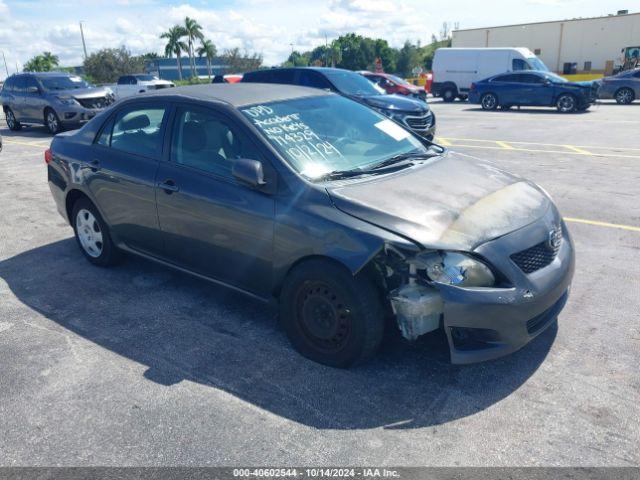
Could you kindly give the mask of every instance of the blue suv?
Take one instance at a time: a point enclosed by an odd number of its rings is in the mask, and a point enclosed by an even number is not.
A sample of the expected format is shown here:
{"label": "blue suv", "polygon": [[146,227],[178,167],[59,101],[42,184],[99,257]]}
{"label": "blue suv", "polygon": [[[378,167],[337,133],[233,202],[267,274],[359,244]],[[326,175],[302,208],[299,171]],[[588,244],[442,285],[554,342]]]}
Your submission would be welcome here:
{"label": "blue suv", "polygon": [[570,82],[564,78],[550,72],[534,71],[502,73],[470,85],[469,102],[481,105],[484,110],[494,110],[499,107],[507,109],[513,106],[541,106],[556,107],[559,112],[566,113],[586,110],[597,100],[599,86],[598,82]]}

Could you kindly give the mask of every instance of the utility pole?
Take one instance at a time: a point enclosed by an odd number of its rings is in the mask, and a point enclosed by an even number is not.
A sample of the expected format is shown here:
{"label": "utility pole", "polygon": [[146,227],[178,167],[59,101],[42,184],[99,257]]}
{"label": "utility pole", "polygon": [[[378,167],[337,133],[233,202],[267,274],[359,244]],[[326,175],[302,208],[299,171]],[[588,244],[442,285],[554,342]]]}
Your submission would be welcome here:
{"label": "utility pole", "polygon": [[5,56],[4,51],[2,51],[2,55],[5,68],[7,78],[9,76],[9,72],[8,67],[7,65]]}
{"label": "utility pole", "polygon": [[84,58],[86,61],[87,56],[87,52],[85,40],[83,30],[83,23],[81,20],[79,23],[81,36],[84,54]]}
{"label": "utility pole", "polygon": [[328,67],[328,40],[326,32],[325,35],[325,67]]}

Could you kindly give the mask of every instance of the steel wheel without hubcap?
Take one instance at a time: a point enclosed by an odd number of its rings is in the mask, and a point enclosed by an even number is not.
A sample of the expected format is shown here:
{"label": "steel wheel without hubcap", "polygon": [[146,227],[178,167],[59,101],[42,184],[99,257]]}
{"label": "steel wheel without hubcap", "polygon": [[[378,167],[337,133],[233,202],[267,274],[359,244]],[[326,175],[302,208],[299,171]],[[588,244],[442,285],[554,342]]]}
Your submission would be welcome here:
{"label": "steel wheel without hubcap", "polygon": [[616,102],[619,104],[630,104],[634,99],[634,94],[632,90],[627,88],[623,88],[618,91],[615,96]]}
{"label": "steel wheel without hubcap", "polygon": [[483,109],[488,110],[492,110],[496,109],[498,105],[498,101],[495,95],[490,93],[488,93],[483,96],[481,100],[481,105]]}
{"label": "steel wheel without hubcap", "polygon": [[314,282],[305,282],[298,291],[296,301],[296,316],[299,322],[300,329],[308,342],[314,345],[317,349],[327,353],[331,353],[341,350],[347,343],[351,330],[351,312],[348,306],[344,303],[339,294],[324,282],[318,281]]}
{"label": "steel wheel without hubcap", "polygon": [[557,104],[557,108],[560,112],[565,113],[573,112],[576,108],[576,103],[575,98],[571,95],[561,95],[558,99]]}
{"label": "steel wheel without hubcap", "polygon": [[102,253],[103,247],[103,238],[99,223],[91,212],[85,209],[82,209],[78,211],[76,218],[76,230],[78,238],[83,249],[90,257],[95,258],[99,257]]}
{"label": "steel wheel without hubcap", "polygon": [[47,128],[48,128],[50,132],[54,134],[58,132],[59,128],[59,121],[57,115],[51,110],[47,112],[46,119]]}

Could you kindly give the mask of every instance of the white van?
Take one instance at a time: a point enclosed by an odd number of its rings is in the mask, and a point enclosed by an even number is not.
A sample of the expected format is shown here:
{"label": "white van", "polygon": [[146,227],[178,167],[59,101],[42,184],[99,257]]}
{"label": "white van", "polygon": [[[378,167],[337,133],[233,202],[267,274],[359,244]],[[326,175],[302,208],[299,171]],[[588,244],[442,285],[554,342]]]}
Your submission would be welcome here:
{"label": "white van", "polygon": [[526,48],[440,48],[436,50],[433,62],[433,83],[431,89],[432,95],[442,97],[445,102],[452,102],[456,98],[465,99],[472,83],[500,73],[522,70],[534,70],[549,71],[545,64],[532,52]]}

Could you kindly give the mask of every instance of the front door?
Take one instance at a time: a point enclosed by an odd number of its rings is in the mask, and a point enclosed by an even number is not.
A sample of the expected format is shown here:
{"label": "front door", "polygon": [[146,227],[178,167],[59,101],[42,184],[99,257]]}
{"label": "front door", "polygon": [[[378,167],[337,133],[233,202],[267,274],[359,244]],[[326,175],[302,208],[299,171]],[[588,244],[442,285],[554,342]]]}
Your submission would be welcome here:
{"label": "front door", "polygon": [[552,83],[545,83],[545,78],[535,74],[523,73],[519,75],[522,77],[522,81],[526,88],[526,96],[528,100],[528,105],[539,106],[548,106],[552,104],[554,89]]}
{"label": "front door", "polygon": [[167,106],[157,101],[151,104],[145,103],[130,105],[116,112],[106,124],[97,138],[87,161],[89,173],[87,184],[109,225],[115,241],[147,254],[162,255],[162,238],[159,227],[156,209],[155,188],[155,179],[161,154],[162,142]]}
{"label": "front door", "polygon": [[160,225],[164,238],[165,258],[185,268],[259,295],[267,295],[271,268],[275,201],[270,195],[238,183],[231,174],[234,158],[249,158],[265,162],[250,139],[228,118],[211,109],[187,106],[177,108],[172,127],[170,153],[167,161],[162,161],[157,177],[157,207]]}

